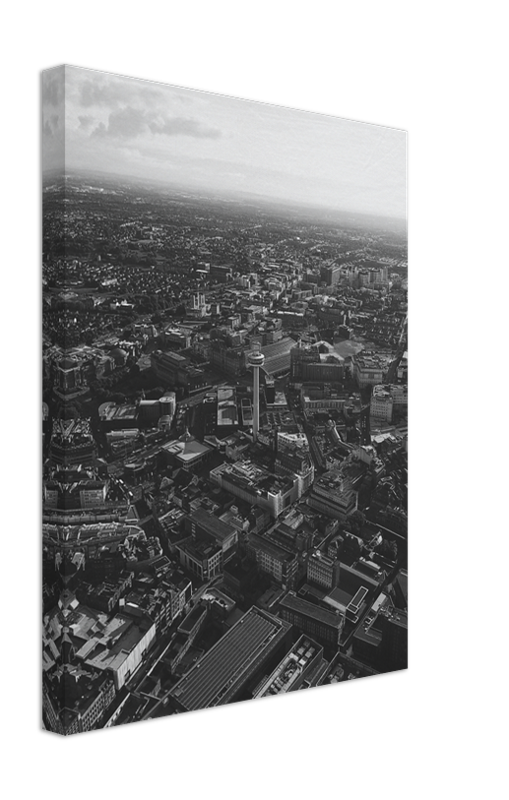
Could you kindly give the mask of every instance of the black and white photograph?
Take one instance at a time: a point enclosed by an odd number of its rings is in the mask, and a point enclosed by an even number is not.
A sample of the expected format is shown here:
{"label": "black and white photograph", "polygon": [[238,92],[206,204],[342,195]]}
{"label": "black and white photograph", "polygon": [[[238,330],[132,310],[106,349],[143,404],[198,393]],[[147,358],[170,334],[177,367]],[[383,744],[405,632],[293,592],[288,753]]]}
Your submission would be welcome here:
{"label": "black and white photograph", "polygon": [[403,130],[62,65],[43,72],[41,87],[42,132],[43,632],[43,725],[46,731],[66,735],[108,728],[405,670],[408,662],[407,464],[408,442],[408,366],[407,135]]}

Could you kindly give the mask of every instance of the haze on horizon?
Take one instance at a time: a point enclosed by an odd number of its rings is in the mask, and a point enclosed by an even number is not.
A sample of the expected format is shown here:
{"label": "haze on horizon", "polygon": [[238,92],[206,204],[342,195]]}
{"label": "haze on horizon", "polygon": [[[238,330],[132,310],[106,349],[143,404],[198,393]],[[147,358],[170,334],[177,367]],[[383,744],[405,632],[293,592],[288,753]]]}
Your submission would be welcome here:
{"label": "haze on horizon", "polygon": [[275,200],[402,220],[406,220],[406,132],[399,130],[317,114],[67,66],[45,71],[42,75],[42,164],[45,171],[64,168],[70,170],[87,170],[133,177],[187,187],[191,190],[210,190],[224,194],[247,193]]}

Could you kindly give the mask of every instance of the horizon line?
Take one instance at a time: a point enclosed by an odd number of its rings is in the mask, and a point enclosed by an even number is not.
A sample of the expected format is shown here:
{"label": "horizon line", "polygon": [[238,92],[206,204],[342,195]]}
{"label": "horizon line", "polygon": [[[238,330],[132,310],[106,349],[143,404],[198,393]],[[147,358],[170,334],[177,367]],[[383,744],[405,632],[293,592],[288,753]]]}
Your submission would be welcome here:
{"label": "horizon line", "polygon": [[97,174],[117,178],[144,181],[149,184],[155,184],[159,186],[174,187],[187,190],[190,194],[209,191],[223,197],[245,195],[264,200],[268,203],[272,202],[297,206],[302,209],[327,211],[361,216],[370,218],[395,222],[408,226],[408,216],[403,217],[386,215],[375,212],[369,212],[317,204],[307,204],[300,200],[261,194],[244,190],[219,190],[212,187],[190,187],[177,183],[171,183],[161,179],[136,175],[113,172],[107,172],[103,170],[86,168],[73,167],[62,170],[59,166],[41,171],[43,176],[52,173],[60,173],[63,177],[70,172]]}

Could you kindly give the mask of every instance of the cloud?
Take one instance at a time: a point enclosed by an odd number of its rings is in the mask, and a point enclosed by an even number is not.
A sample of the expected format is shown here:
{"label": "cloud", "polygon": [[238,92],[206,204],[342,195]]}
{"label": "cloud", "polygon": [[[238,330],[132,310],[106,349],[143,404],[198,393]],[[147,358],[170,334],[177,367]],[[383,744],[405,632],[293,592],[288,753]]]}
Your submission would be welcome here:
{"label": "cloud", "polygon": [[115,138],[129,139],[134,138],[146,131],[145,113],[142,111],[129,106],[110,113],[107,127],[102,122],[94,130],[91,135],[94,136],[107,136]]}
{"label": "cloud", "polygon": [[148,123],[149,127],[153,134],[160,134],[170,136],[182,135],[197,138],[203,138],[218,139],[221,135],[220,129],[206,127],[196,120],[187,118],[177,117],[171,118],[157,119]]}
{"label": "cloud", "polygon": [[95,117],[88,115],[78,115],[79,125],[79,129],[86,131],[90,129],[95,120]]}
{"label": "cloud", "polygon": [[47,73],[43,73],[42,78],[42,82],[41,97],[43,105],[50,105],[55,107],[64,101],[64,89],[63,74],[59,69],[55,73],[51,74]]}
{"label": "cloud", "polygon": [[120,82],[114,81],[100,81],[87,79],[80,84],[79,91],[79,103],[82,107],[103,106],[114,108],[124,103],[135,100],[150,104],[159,99],[162,95],[160,91],[147,86],[141,85],[137,82],[130,82],[126,80]]}
{"label": "cloud", "polygon": [[103,137],[107,136],[107,129],[104,123],[100,122],[98,126],[94,129],[90,135],[92,137]]}
{"label": "cloud", "polygon": [[191,118],[173,117],[151,113],[138,108],[127,106],[120,109],[112,111],[109,115],[107,127],[102,121],[92,132],[90,136],[103,137],[111,137],[117,139],[133,139],[149,131],[154,135],[177,136],[184,136],[202,139],[218,139],[221,135],[221,130],[205,126],[197,120]]}
{"label": "cloud", "polygon": [[55,114],[48,118],[43,118],[42,133],[44,137],[52,137],[57,131],[59,127],[59,115]]}

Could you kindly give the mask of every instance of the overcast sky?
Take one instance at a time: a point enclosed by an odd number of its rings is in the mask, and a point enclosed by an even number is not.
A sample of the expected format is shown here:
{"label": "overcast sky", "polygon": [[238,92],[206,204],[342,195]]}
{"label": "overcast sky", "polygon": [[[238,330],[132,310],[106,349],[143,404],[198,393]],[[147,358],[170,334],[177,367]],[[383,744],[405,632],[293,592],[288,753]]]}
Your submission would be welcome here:
{"label": "overcast sky", "polygon": [[192,189],[212,189],[218,192],[250,192],[272,198],[399,218],[406,218],[406,133],[398,130],[300,111],[71,67],[63,67],[43,73],[42,86],[43,135],[42,139],[43,169],[61,167],[64,140],[66,169],[87,169],[160,180]]}

